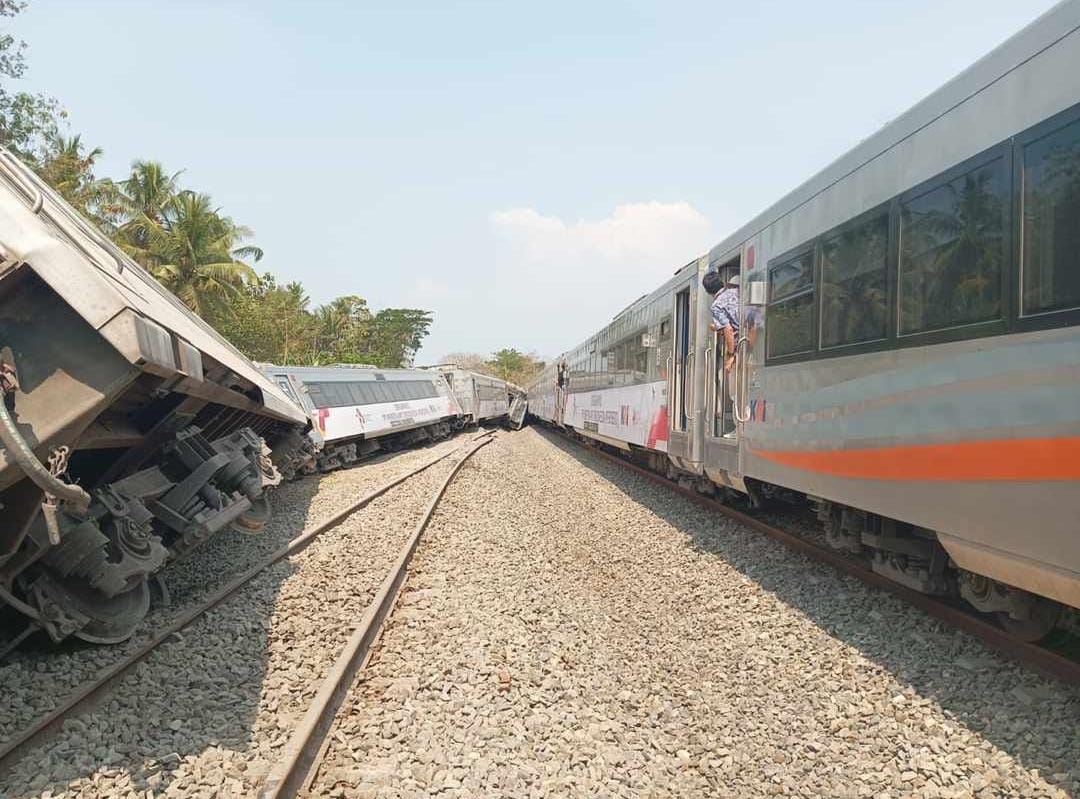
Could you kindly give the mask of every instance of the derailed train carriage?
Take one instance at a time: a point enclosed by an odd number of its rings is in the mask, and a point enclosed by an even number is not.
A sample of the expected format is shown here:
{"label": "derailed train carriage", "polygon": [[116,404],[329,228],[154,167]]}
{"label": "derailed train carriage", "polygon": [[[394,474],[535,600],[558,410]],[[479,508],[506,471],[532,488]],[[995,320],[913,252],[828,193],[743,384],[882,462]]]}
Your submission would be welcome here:
{"label": "derailed train carriage", "polygon": [[501,421],[514,428],[520,428],[524,420],[527,403],[527,393],[523,388],[497,377],[465,369],[455,363],[433,365],[427,368],[443,374],[462,410],[462,419],[465,424],[477,425],[482,423]]}
{"label": "derailed train carriage", "polygon": [[268,378],[88,223],[9,152],[0,150],[0,369],[3,398],[0,429],[0,618],[26,624],[9,645],[40,628],[56,642],[70,635],[92,642],[116,642],[129,636],[149,607],[148,580],[171,558],[179,558],[228,524],[258,530],[271,513],[263,489],[279,479],[279,468],[294,470],[312,454],[304,436],[309,420]]}
{"label": "derailed train carriage", "polygon": [[[1053,627],[1063,608],[1080,608],[1080,185],[1080,1],[1061,4],[770,208],[623,312],[602,331],[549,366],[528,392],[531,414],[624,450],[703,491],[744,493],[756,502],[775,494],[812,501],[832,547],[869,558],[875,571],[924,593],[958,595],[980,611],[999,614],[1003,627],[1018,637],[1037,640]],[[740,326],[733,369],[724,371],[724,339],[710,329],[710,299],[700,281],[709,269],[740,276]]]}
{"label": "derailed train carriage", "polygon": [[348,466],[380,450],[393,450],[406,445],[444,438],[460,425],[464,413],[442,374],[418,369],[383,369],[368,365],[346,364],[322,367],[280,366],[265,364],[260,367],[287,396],[309,415],[313,424],[309,433],[316,455],[307,470],[329,471]]}

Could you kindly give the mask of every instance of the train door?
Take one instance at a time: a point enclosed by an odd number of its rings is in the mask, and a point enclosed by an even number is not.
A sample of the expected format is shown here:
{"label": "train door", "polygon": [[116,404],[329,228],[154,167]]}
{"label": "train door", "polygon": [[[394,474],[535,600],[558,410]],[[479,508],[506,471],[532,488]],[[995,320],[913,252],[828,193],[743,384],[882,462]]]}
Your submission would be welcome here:
{"label": "train door", "polygon": [[676,293],[673,317],[675,329],[672,374],[673,379],[671,424],[673,432],[686,432],[692,411],[688,406],[688,389],[687,372],[691,362],[690,345],[690,289]]}
{"label": "train door", "polygon": [[[705,421],[705,463],[707,472],[716,480],[714,471],[731,472],[738,470],[738,426],[735,412],[738,372],[735,355],[738,348],[738,335],[733,335],[731,341],[722,332],[709,329],[705,359],[706,402]],[[740,272],[740,257],[736,256],[718,266],[718,271],[726,281]],[[710,306],[714,298],[709,297]]]}
{"label": "train door", "polygon": [[672,348],[668,360],[668,411],[669,431],[668,454],[673,463],[682,470],[700,474],[701,463],[701,420],[704,403],[702,384],[703,372],[698,353],[704,338],[699,328],[707,326],[706,319],[707,306],[701,306],[705,294],[699,288],[700,261],[693,264],[695,268],[687,270],[685,282],[676,285],[673,290],[672,321]]}

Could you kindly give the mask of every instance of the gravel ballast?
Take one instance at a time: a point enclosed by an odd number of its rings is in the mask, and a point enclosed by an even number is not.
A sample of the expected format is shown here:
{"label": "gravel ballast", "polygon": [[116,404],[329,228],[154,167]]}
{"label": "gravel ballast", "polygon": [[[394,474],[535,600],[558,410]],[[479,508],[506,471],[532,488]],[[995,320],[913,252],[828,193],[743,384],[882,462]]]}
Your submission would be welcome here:
{"label": "gravel ballast", "polygon": [[1045,680],[886,594],[787,550],[780,545],[546,433],[528,429],[482,448],[451,485],[416,557],[410,582],[370,667],[353,689],[334,727],[313,794],[334,797],[514,797],[557,796],[1052,797],[1080,794],[1080,692]]}
{"label": "gravel ballast", "polygon": [[[316,540],[296,557],[276,564],[125,675],[91,711],[65,721],[61,732],[0,777],[0,796],[147,796],[249,796],[261,780],[368,601],[456,455],[409,479]],[[8,736],[51,707],[74,687],[142,641],[156,620],[167,617],[302,532],[378,486],[438,454],[460,447],[467,439],[461,437],[431,447],[404,452],[384,460],[279,487],[274,501],[275,517],[260,535],[225,531],[167,573],[173,605],[156,612],[133,641],[119,647],[67,647],[60,651],[26,651],[0,670],[6,698],[0,729]]]}

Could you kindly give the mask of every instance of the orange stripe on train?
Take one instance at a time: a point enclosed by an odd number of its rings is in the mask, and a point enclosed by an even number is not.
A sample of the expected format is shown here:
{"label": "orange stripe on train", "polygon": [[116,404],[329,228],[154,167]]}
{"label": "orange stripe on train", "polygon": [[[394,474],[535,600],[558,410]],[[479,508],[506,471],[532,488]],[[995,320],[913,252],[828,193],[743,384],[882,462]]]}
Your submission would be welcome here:
{"label": "orange stripe on train", "polygon": [[804,451],[752,450],[753,454],[774,462],[794,468],[838,476],[865,479],[905,481],[943,481],[948,480],[983,481],[1080,480],[1080,437],[1062,437],[1001,440],[885,447],[848,450]]}

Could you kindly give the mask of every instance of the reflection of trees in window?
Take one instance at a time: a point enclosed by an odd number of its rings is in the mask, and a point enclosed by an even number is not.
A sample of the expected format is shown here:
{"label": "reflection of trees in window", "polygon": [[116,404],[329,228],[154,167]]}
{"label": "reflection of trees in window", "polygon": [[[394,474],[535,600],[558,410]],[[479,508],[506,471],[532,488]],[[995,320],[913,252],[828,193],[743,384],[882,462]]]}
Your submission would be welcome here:
{"label": "reflection of trees in window", "polygon": [[888,215],[882,214],[822,242],[821,326],[821,347],[828,347],[882,339],[887,336],[887,269]]}
{"label": "reflection of trees in window", "polygon": [[808,252],[771,267],[769,271],[769,284],[770,302],[768,308],[767,343],[767,356],[771,358],[805,352],[813,350],[813,254]]}
{"label": "reflection of trees in window", "polygon": [[1001,318],[1001,274],[1005,258],[1003,213],[1007,180],[1003,159],[998,159],[901,205],[900,330],[904,334],[934,330]]}
{"label": "reflection of trees in window", "polygon": [[1080,122],[1076,122],[1025,147],[1023,155],[1023,314],[1029,314],[1080,307]]}

